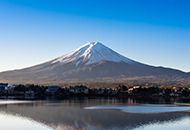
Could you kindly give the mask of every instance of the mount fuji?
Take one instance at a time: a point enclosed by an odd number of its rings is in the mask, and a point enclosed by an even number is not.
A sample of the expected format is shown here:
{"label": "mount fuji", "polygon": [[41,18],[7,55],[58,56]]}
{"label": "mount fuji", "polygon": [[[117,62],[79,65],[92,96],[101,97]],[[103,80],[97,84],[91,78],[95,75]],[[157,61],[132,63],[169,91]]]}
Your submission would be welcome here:
{"label": "mount fuji", "polygon": [[83,64],[83,65],[87,65],[99,63],[103,61],[119,62],[123,62],[131,64],[135,62],[121,55],[109,48],[103,45],[102,43],[98,42],[90,42],[68,54],[63,56],[56,59],[52,62],[54,64],[59,62],[64,64],[71,63],[75,64],[77,66]]}
{"label": "mount fuji", "polygon": [[111,79],[116,80],[131,78],[142,78],[149,77],[157,79],[162,78],[174,80],[178,78],[184,78],[188,77],[188,74],[179,70],[161,67],[156,67],[144,64],[133,60],[121,55],[99,42],[89,42],[81,47],[67,54],[47,62],[42,64],[23,69],[18,70],[8,71],[0,73],[0,82],[23,83],[38,83],[55,82],[78,81],[99,81],[99,80],[103,81],[107,79]]}

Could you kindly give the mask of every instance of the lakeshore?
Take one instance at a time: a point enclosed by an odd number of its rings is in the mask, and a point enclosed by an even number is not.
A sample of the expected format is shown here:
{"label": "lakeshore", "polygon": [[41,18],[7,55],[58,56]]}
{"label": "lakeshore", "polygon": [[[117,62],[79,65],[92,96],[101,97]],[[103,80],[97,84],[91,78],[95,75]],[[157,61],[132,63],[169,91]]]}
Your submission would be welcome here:
{"label": "lakeshore", "polygon": [[182,87],[162,86],[154,85],[147,86],[139,85],[129,86],[123,85],[121,84],[114,88],[112,87],[108,88],[104,88],[99,86],[95,88],[88,87],[84,85],[79,85],[67,87],[54,85],[50,85],[46,86],[30,84],[25,85],[23,84],[15,85],[11,85],[7,83],[0,83],[0,98],[3,99],[20,99],[37,100],[51,98],[59,99],[78,98],[116,98],[125,100],[129,98],[142,98],[146,99],[151,98],[152,100],[162,98],[167,100],[169,99],[174,100],[178,99],[183,100],[188,103],[189,101],[190,103],[190,87]]}

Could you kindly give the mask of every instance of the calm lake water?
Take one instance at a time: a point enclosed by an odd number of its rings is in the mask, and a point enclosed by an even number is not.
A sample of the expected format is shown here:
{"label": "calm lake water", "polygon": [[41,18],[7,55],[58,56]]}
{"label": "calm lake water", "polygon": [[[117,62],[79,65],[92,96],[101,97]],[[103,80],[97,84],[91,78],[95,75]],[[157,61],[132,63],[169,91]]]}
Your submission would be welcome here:
{"label": "calm lake water", "polygon": [[161,100],[157,101],[152,101],[132,99],[125,100],[107,99],[88,99],[80,100],[76,100],[50,101],[22,101],[0,100],[0,129],[5,130],[161,130],[190,130],[190,106],[186,105],[187,106],[181,106],[175,105],[173,100],[169,101]]}

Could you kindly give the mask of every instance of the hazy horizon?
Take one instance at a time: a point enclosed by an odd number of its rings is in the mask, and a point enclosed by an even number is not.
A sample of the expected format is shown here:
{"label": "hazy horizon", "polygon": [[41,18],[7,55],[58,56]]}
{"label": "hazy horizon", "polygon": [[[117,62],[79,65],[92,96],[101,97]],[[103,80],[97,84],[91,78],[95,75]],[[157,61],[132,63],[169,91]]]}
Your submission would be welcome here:
{"label": "hazy horizon", "polygon": [[0,33],[1,37],[0,42],[1,47],[0,64],[0,72],[10,70],[25,68],[51,60],[69,52],[77,48],[90,41],[98,41],[125,56],[136,61],[150,65],[167,67],[181,70],[186,72],[190,72],[189,49],[190,51],[190,20],[189,16],[190,10],[188,6],[190,2],[184,0],[180,1],[170,0],[165,1],[163,0],[155,1],[147,0],[143,1],[137,0],[132,1],[128,0],[109,1],[109,5],[106,1],[95,1],[81,0],[79,4],[73,0],[68,1],[64,0],[11,0],[2,0],[0,3],[1,12],[0,10]]}

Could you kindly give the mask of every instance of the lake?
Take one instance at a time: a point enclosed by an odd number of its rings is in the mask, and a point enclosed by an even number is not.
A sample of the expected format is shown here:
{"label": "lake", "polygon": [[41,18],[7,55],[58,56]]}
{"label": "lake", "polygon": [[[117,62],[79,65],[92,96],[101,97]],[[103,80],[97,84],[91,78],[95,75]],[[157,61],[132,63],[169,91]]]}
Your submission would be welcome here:
{"label": "lake", "polygon": [[30,101],[8,100],[0,100],[0,129],[5,130],[161,130],[190,130],[190,107],[188,103],[180,105],[178,104],[174,104],[174,100],[156,100],[144,100],[130,99],[125,100],[109,99],[70,99],[59,101],[55,100],[37,101]]}

